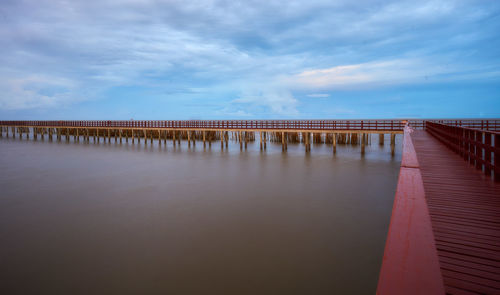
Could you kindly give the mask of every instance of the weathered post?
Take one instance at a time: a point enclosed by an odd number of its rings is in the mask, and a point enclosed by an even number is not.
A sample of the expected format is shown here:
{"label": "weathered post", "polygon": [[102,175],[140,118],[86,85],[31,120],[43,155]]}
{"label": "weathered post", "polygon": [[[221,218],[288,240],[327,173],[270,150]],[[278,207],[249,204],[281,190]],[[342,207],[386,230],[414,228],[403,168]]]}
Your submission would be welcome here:
{"label": "weathered post", "polygon": [[228,147],[228,142],[229,136],[228,131],[225,131],[225,142],[226,150]]}
{"label": "weathered post", "polygon": [[384,139],[385,141],[384,136],[384,135],[385,134],[381,133],[379,135],[379,145],[384,145]]}
{"label": "weathered post", "polygon": [[223,143],[224,145],[223,140],[223,132],[224,131],[220,130],[220,136],[221,146],[221,150],[225,149],[224,148]]}
{"label": "weathered post", "polygon": [[244,132],[245,136],[244,134],[245,144],[245,151],[247,149],[248,139],[248,132],[246,131]]}
{"label": "weathered post", "polygon": [[333,153],[336,154],[337,137],[337,134],[335,133],[333,133],[332,136],[333,149]]}
{"label": "weathered post", "polygon": [[240,146],[240,150],[244,149],[243,148],[242,133],[242,131],[239,131],[239,137],[238,135]]}
{"label": "weathered post", "polygon": [[264,150],[268,149],[267,148],[267,132],[264,132],[263,136],[264,134]]}
{"label": "weathered post", "polygon": [[135,144],[135,142],[134,129],[131,129],[132,143]]}
{"label": "weathered post", "polygon": [[304,138],[305,144],[305,151],[308,152],[309,152],[309,133],[307,132],[305,132],[304,137],[305,135],[305,140]]}
{"label": "weathered post", "polygon": [[391,155],[394,156],[395,152],[395,138],[396,134],[392,133],[390,138],[391,140]]}
{"label": "weathered post", "polygon": [[206,132],[204,129],[203,134],[203,146],[205,149],[206,145]]}
{"label": "weathered post", "polygon": [[361,154],[364,155],[365,153],[366,137],[364,133],[362,133],[360,134],[361,138]]}
{"label": "weathered post", "polygon": [[262,131],[259,132],[260,136],[260,150],[263,150],[263,141],[262,143],[263,139],[263,136]]}
{"label": "weathered post", "polygon": [[191,133],[189,129],[187,132],[188,149],[189,148],[191,147],[191,140],[190,133]]}
{"label": "weathered post", "polygon": [[281,136],[282,138],[282,152],[286,151],[285,150],[285,132],[282,132]]}
{"label": "weathered post", "polygon": [[176,133],[174,129],[172,132],[173,138],[172,136],[173,140],[173,145],[175,148],[176,142],[176,135],[175,137]]}

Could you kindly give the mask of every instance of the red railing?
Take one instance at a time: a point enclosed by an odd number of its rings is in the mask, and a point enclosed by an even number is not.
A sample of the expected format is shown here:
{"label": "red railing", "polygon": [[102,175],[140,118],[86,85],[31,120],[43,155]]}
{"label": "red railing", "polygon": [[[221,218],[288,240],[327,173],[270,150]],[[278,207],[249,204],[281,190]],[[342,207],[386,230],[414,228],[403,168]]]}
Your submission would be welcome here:
{"label": "red railing", "polygon": [[500,120],[496,119],[481,120],[473,119],[465,119],[443,120],[439,119],[425,120],[384,120],[379,120],[176,120],[154,120],[156,121],[146,120],[110,121],[110,120],[86,121],[81,120],[75,121],[0,121],[0,126],[19,126],[42,127],[91,127],[114,128],[152,128],[199,129],[211,129],[215,130],[226,129],[245,129],[249,130],[268,129],[309,130],[345,130],[390,131],[402,131],[406,122],[414,129],[424,129],[426,122],[432,122],[444,124],[451,126],[459,126],[469,128],[495,131],[496,130],[500,131]]}
{"label": "red railing", "polygon": [[[245,129],[249,130],[268,129],[309,130],[363,130],[402,131],[406,121],[402,120],[200,120],[178,121],[139,121],[131,120],[129,121],[0,121],[0,125],[7,126],[53,127],[79,127],[128,128],[151,128],[149,129],[162,128],[191,129],[212,129],[216,130],[225,129]],[[416,128],[423,128],[423,122],[414,122]]]}
{"label": "red railing", "polygon": [[[496,119],[479,120],[477,119],[468,119],[464,120],[456,119],[452,120],[448,119],[445,120],[439,119],[435,120],[425,120],[428,122],[438,123],[449,126],[462,127],[473,129],[487,130],[494,131],[500,131],[500,120]],[[424,124],[425,127],[425,121]]]}
{"label": "red railing", "polygon": [[380,295],[419,294],[445,294],[444,286],[428,208],[420,168],[411,138],[411,132],[410,128],[405,128],[403,140],[403,153],[390,224],[388,232],[380,274],[376,293]]}
{"label": "red railing", "polygon": [[442,142],[451,149],[463,157],[467,161],[478,169],[483,171],[486,175],[492,177],[496,181],[500,181],[500,132],[461,127],[446,125],[440,123],[426,122],[426,130],[432,135]]}

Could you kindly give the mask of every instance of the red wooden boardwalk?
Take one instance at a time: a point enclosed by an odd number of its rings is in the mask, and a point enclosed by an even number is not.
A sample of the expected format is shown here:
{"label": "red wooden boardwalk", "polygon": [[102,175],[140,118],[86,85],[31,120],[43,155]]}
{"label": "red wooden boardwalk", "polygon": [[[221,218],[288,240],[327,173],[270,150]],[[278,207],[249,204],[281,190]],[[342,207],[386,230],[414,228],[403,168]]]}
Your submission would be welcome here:
{"label": "red wooden boardwalk", "polygon": [[412,135],[414,146],[420,166],[426,198],[437,248],[440,266],[444,281],[446,292],[450,294],[500,294],[500,182],[494,182],[480,171],[476,170],[459,156],[425,131],[415,131]]}

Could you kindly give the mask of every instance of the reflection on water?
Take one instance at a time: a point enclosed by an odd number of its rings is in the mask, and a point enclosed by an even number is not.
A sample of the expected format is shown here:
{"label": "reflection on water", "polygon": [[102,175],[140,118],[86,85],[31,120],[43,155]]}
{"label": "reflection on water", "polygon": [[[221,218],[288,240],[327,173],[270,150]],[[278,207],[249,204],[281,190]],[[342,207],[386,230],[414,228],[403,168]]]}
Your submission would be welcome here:
{"label": "reflection on water", "polygon": [[388,143],[383,148],[374,143],[367,147],[365,158],[360,156],[359,147],[339,146],[337,156],[332,156],[330,145],[313,145],[311,155],[305,155],[303,145],[288,144],[288,153],[281,154],[281,146],[269,144],[267,151],[260,153],[258,143],[250,143],[247,151],[240,152],[238,144],[229,144],[229,150],[221,151],[218,143],[204,150],[200,143],[190,149],[184,144],[174,149],[173,144],[158,146],[106,143],[94,144],[20,140],[0,137],[0,294],[332,294],[374,294],[378,277],[399,169],[400,150],[392,159]]}

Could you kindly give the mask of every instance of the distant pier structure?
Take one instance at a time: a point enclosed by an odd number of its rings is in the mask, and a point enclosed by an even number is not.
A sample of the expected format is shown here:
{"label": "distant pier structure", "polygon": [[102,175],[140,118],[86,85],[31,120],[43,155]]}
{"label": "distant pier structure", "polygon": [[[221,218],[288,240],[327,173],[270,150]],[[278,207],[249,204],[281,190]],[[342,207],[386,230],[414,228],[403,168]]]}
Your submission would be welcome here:
{"label": "distant pier structure", "polygon": [[47,140],[69,141],[72,136],[75,142],[99,143],[101,139],[105,141],[140,143],[142,139],[145,144],[152,143],[157,140],[159,145],[164,144],[171,140],[174,145],[180,145],[182,141],[187,141],[188,147],[201,141],[204,147],[220,141],[221,149],[227,148],[230,139],[237,142],[241,149],[246,149],[249,141],[260,140],[260,149],[265,151],[268,142],[281,143],[283,152],[287,151],[288,143],[304,143],[305,152],[311,152],[311,144],[331,144],[332,152],[336,154],[337,144],[359,145],[362,154],[364,154],[366,145],[371,143],[371,134],[378,134],[378,141],[381,146],[385,143],[385,135],[390,136],[391,153],[394,154],[396,134],[402,134],[406,124],[415,129],[425,129],[426,122],[433,122],[456,126],[460,126],[490,130],[499,130],[500,120],[176,120],[169,120],[141,121],[137,120],[117,121],[106,120],[88,121],[79,121],[0,121],[0,136],[38,139]]}
{"label": "distant pier structure", "polygon": [[[48,140],[69,141],[72,136],[75,142],[99,143],[101,139],[105,141],[140,143],[142,139],[145,144],[152,143],[157,140],[159,145],[164,144],[171,140],[175,146],[186,140],[189,147],[201,141],[204,147],[220,141],[221,149],[228,148],[229,139],[238,143],[241,150],[247,148],[248,142],[260,140],[260,150],[266,150],[268,142],[281,143],[283,152],[287,152],[288,143],[304,143],[306,153],[311,151],[311,144],[332,144],[332,152],[336,154],[337,144],[361,145],[361,153],[365,153],[365,146],[371,142],[370,134],[379,134],[379,144],[383,146],[385,139],[385,134],[389,135],[392,154],[394,154],[395,140],[396,134],[401,134],[407,120],[203,120],[169,121],[117,121],[101,120],[99,121],[0,121],[0,136],[38,139],[45,140],[46,136]],[[415,128],[423,128],[424,121],[411,121]]]}

